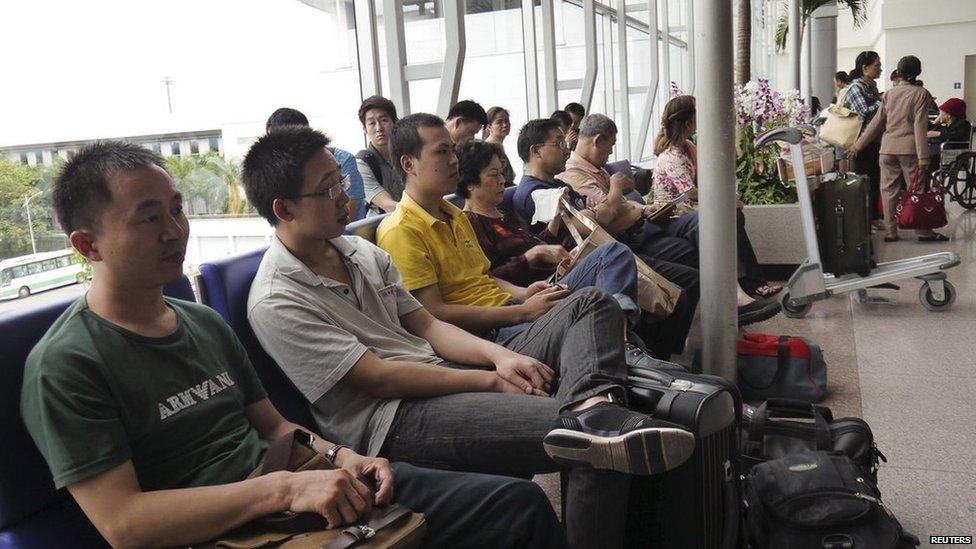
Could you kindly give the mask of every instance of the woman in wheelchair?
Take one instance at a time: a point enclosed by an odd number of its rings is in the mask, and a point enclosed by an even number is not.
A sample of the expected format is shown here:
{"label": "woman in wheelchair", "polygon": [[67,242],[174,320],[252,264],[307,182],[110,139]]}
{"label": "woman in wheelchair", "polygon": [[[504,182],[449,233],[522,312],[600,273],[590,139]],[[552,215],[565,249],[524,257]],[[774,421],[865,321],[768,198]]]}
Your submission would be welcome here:
{"label": "woman in wheelchair", "polygon": [[942,143],[955,142],[965,143],[965,150],[969,148],[972,125],[966,118],[966,104],[964,100],[956,98],[950,98],[939,107],[939,115],[929,129],[927,135],[929,142],[933,166],[941,166],[940,158]]}

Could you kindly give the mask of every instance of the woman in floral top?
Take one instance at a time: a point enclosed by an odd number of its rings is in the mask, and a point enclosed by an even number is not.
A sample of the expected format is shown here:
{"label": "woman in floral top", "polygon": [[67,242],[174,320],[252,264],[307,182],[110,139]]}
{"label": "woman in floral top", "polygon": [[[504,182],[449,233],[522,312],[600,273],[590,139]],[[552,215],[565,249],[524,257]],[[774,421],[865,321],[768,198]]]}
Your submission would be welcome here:
{"label": "woman in floral top", "polygon": [[[696,130],[696,110],[694,96],[680,95],[667,102],[662,115],[661,128],[655,142],[656,163],[653,176],[653,196],[655,204],[663,204],[676,200],[684,193],[688,204],[679,204],[678,211],[684,208],[692,208],[698,198],[697,175],[697,149],[690,139]],[[760,268],[759,263],[745,229],[745,220],[741,209],[736,209],[737,227],[738,273],[740,290],[748,294],[766,298],[779,292],[783,286],[768,284]]]}

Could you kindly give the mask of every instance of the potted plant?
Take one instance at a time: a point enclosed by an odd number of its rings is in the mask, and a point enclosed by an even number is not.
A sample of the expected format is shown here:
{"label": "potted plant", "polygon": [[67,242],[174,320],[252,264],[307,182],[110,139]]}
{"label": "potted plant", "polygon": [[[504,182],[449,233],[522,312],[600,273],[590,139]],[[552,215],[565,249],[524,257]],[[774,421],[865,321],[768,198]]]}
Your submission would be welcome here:
{"label": "potted plant", "polygon": [[792,90],[784,94],[772,89],[766,79],[761,79],[742,85],[736,85],[734,101],[736,118],[736,172],[737,188],[740,198],[746,205],[744,209],[748,233],[762,264],[791,265],[799,264],[806,256],[795,187],[784,184],[779,178],[775,163],[782,151],[771,145],[757,151],[753,143],[756,135],[774,128],[790,126],[802,123],[809,115],[809,109],[801,100],[798,91]]}

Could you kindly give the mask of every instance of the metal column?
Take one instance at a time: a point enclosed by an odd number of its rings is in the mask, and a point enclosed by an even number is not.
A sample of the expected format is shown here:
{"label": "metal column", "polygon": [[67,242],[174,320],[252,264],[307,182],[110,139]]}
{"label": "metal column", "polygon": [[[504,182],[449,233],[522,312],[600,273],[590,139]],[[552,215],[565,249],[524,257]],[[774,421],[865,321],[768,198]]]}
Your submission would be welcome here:
{"label": "metal column", "polygon": [[384,10],[383,14],[387,49],[387,66],[389,79],[390,97],[396,107],[400,117],[410,114],[409,89],[409,84],[406,78],[405,70],[407,63],[402,5],[398,0],[384,0]]}
{"label": "metal column", "polygon": [[812,94],[820,98],[823,107],[831,103],[831,99],[834,94],[834,84],[833,77],[837,69],[837,32],[838,10],[836,5],[825,5],[813,12],[810,39],[813,58],[812,63]]}
{"label": "metal column", "polygon": [[789,77],[787,83],[790,89],[800,90],[801,82],[801,38],[802,28],[800,6],[800,0],[789,0],[788,5],[788,19],[789,23],[787,41],[787,50],[789,57],[790,65]]}
{"label": "metal column", "polygon": [[[623,150],[625,155],[631,152],[630,128],[629,89],[629,77],[627,43],[627,28],[626,11],[627,4],[626,0],[617,0],[618,57],[619,87],[620,116],[618,119],[620,127],[618,134],[618,150]],[[650,32],[648,37],[650,42],[656,43],[656,37]],[[635,157],[633,161],[638,162],[640,157]]]}
{"label": "metal column", "polygon": [[[584,37],[585,41],[585,71],[583,79],[580,102],[589,113],[594,92],[598,67],[598,61],[596,45],[596,33],[595,0],[583,0]],[[559,108],[557,104],[555,108]]]}
{"label": "metal column", "polygon": [[[648,41],[650,50],[649,69],[649,81],[646,90],[640,124],[639,136],[634,148],[633,161],[638,162],[642,160],[648,137],[651,120],[658,93],[659,85],[659,35],[657,31],[658,26],[657,17],[657,0],[647,0],[647,6],[649,27],[648,31],[649,37]],[[689,42],[694,40],[694,36],[689,36]]]}
{"label": "metal column", "polygon": [[446,117],[451,107],[457,102],[466,48],[466,39],[464,18],[465,12],[464,2],[456,2],[446,1],[442,3],[445,23],[445,43],[446,49],[442,69],[438,107],[438,114]]}
{"label": "metal column", "polygon": [[812,105],[812,58],[811,21],[809,17],[804,27],[804,33],[801,48],[802,56],[801,65],[802,69],[801,82],[802,86],[801,91],[801,96],[807,106]]}
{"label": "metal column", "polygon": [[670,98],[671,88],[670,55],[670,43],[671,39],[669,11],[669,0],[662,0],[660,12],[661,18],[661,33],[663,34],[662,47],[662,57],[660,65],[662,77],[664,84],[664,103]]}
{"label": "metal column", "polygon": [[522,12],[523,42],[523,52],[525,71],[526,101],[528,120],[539,118],[540,108],[539,87],[535,15],[534,2],[524,1],[521,8]]}
{"label": "metal column", "polygon": [[688,95],[693,95],[695,90],[696,85],[695,70],[695,43],[694,34],[695,30],[694,21],[694,0],[687,0],[686,11],[686,17],[687,21],[686,25],[688,30],[687,37],[687,46],[688,64],[693,69],[689,71],[689,82],[685,91]]}
{"label": "metal column", "polygon": [[363,99],[370,96],[382,94],[376,21],[376,13],[374,0],[355,0],[354,6],[356,23],[356,34],[361,90],[361,95]]}
{"label": "metal column", "polygon": [[695,65],[698,84],[697,97],[700,203],[700,247],[701,309],[703,352],[703,372],[736,380],[737,309],[736,304],[736,233],[735,162],[735,124],[733,102],[732,3],[726,1],[696,0],[694,39],[699,50],[699,60]]}
{"label": "metal column", "polygon": [[557,81],[554,12],[553,0],[542,0],[543,50],[543,59],[545,79],[545,93],[548,111],[553,111],[559,108],[558,102]]}

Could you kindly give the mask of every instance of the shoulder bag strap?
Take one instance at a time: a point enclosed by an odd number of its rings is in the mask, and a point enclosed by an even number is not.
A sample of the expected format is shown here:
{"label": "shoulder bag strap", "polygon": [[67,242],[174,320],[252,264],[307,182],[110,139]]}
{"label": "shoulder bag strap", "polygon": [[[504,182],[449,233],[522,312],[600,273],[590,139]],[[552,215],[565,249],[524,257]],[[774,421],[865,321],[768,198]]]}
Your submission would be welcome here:
{"label": "shoulder bag strap", "polygon": [[378,183],[382,188],[384,183],[382,171],[377,155],[368,149],[364,149],[355,155],[368,165]]}

